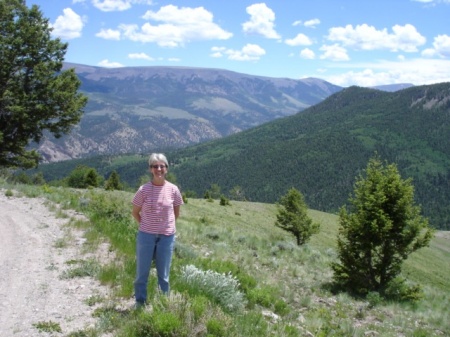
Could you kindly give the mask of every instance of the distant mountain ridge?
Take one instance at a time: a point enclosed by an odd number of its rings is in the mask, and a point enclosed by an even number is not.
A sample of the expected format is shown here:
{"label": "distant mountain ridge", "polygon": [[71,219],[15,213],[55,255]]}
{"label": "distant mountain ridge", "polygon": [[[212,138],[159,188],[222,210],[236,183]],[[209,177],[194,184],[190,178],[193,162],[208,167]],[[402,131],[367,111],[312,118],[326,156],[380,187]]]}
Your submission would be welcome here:
{"label": "distant mountain ridge", "polygon": [[298,80],[248,75],[220,69],[177,67],[138,67],[104,68],[70,63],[66,63],[63,69],[74,68],[82,83],[80,90],[89,97],[89,101],[80,124],[74,128],[71,134],[58,140],[47,137],[39,147],[39,151],[47,162],[71,159],[91,155],[131,153],[147,153],[156,149],[178,148],[230,135],[279,118],[292,115],[321,101],[342,88],[322,80],[311,78]]}
{"label": "distant mountain ridge", "polygon": [[[238,185],[248,200],[275,203],[289,188],[294,187],[300,190],[311,208],[328,212],[335,212],[347,202],[356,178],[366,167],[368,160],[376,154],[382,159],[397,165],[402,177],[412,179],[418,204],[422,205],[424,214],[429,218],[433,227],[450,230],[450,83],[413,87],[396,92],[390,92],[358,87],[346,88],[300,113],[273,121],[225,138],[170,152],[173,163],[173,170],[184,190],[193,190],[200,195],[213,184],[220,185],[225,194]],[[131,171],[121,170],[122,175],[129,175],[133,168],[127,168]]]}
{"label": "distant mountain ridge", "polygon": [[[302,192],[310,208],[335,213],[342,205],[346,204],[353,189],[356,177],[365,169],[369,158],[377,154],[384,160],[396,164],[403,178],[411,178],[415,188],[415,197],[433,227],[450,230],[450,82],[432,85],[412,87],[396,92],[390,92],[358,87],[346,88],[330,96],[323,101],[299,113],[278,119],[238,133],[192,146],[172,150],[167,152],[171,165],[170,169],[175,175],[182,191],[192,191],[200,197],[214,184],[220,187],[223,194],[228,195],[231,190],[239,186],[240,197],[252,201],[273,203],[278,200],[289,188],[294,187]],[[141,156],[108,156],[55,163],[40,166],[46,180],[64,178],[76,165],[84,164],[95,168],[106,178],[114,169],[129,186],[136,186],[146,171],[148,153]]]}

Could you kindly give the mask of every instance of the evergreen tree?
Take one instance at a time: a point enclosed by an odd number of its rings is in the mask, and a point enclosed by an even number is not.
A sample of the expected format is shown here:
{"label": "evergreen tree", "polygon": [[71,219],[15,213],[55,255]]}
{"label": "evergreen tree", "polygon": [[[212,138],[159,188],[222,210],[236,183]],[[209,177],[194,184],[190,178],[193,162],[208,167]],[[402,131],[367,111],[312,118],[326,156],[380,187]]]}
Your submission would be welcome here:
{"label": "evergreen tree", "polygon": [[401,272],[401,264],[413,252],[427,245],[432,237],[432,230],[428,225],[428,221],[420,215],[420,207],[414,204],[414,189],[410,179],[402,180],[395,164],[385,165],[377,158],[373,158],[369,161],[364,177],[360,175],[355,185],[354,196],[349,199],[352,206],[350,213],[343,206],[340,211],[340,225],[338,237],[338,253],[339,261],[332,264],[336,283],[357,293],[366,294],[372,291],[382,293],[386,291],[391,283]]}
{"label": "evergreen tree", "polygon": [[307,214],[308,208],[301,193],[293,187],[287,193],[287,194],[282,197],[277,205],[278,209],[277,220],[275,225],[293,234],[296,238],[298,245],[303,245],[309,240],[312,235],[318,233],[320,227],[318,223],[313,223],[312,219]]}
{"label": "evergreen tree", "polygon": [[36,150],[26,149],[30,142],[38,143],[46,130],[58,138],[64,134],[69,132],[72,126],[79,122],[88,98],[77,92],[81,82],[77,77],[73,69],[62,71],[63,60],[68,46],[57,38],[53,40],[50,35],[52,29],[36,4],[29,9],[23,0],[0,0],[0,166],[30,168],[38,166],[39,156]]}
{"label": "evergreen tree", "polygon": [[90,168],[84,178],[85,185],[88,187],[98,187],[100,178],[97,172],[94,168]]}
{"label": "evergreen tree", "polygon": [[100,182],[101,178],[95,169],[84,165],[79,165],[73,170],[67,178],[67,186],[75,188],[79,188],[98,187]]}
{"label": "evergreen tree", "polygon": [[118,173],[114,170],[110,175],[108,179],[105,184],[105,189],[108,190],[120,190],[122,189],[120,181],[120,177]]}

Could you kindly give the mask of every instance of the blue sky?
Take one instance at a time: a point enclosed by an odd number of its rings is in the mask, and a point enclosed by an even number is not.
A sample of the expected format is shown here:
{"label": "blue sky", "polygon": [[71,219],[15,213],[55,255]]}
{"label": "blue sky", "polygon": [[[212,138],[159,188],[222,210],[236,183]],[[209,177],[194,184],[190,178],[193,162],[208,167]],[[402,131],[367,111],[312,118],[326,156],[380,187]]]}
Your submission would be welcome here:
{"label": "blue sky", "polygon": [[27,6],[38,5],[54,29],[52,33],[70,45],[65,60],[69,62],[105,67],[142,66],[181,66],[225,69],[253,75],[299,79],[309,77],[316,77],[344,87],[353,85],[370,86],[398,83],[410,83],[417,85],[450,82],[450,0],[270,0],[264,1],[226,0],[26,0]]}

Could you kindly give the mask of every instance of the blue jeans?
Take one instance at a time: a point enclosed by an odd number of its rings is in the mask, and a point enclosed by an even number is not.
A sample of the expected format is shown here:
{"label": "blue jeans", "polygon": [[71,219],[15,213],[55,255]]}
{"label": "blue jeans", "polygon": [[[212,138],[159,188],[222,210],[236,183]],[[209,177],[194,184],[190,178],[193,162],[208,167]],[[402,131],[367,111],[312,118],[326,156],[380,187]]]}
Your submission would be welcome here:
{"label": "blue jeans", "polygon": [[175,234],[169,236],[157,234],[151,234],[139,231],[137,235],[136,245],[137,243],[136,252],[137,263],[136,270],[136,278],[134,283],[136,303],[145,303],[147,299],[147,285],[152,261],[155,260],[159,288],[163,293],[168,294],[169,292],[169,278],[170,268],[175,241]]}

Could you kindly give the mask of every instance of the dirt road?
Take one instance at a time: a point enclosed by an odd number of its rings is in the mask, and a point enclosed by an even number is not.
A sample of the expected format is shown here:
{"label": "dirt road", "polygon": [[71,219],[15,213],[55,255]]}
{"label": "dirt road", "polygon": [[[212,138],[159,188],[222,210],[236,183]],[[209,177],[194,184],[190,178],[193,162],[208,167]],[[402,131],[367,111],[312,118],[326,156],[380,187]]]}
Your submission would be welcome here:
{"label": "dirt road", "polygon": [[6,197],[4,189],[0,192],[0,337],[50,336],[52,333],[39,331],[36,326],[43,322],[51,323],[54,328],[60,327],[63,335],[95,325],[96,321],[91,315],[95,307],[87,305],[87,298],[98,295],[106,295],[108,290],[93,279],[85,277],[68,279],[60,277],[69,267],[68,261],[86,259],[81,250],[83,241],[82,234],[64,225],[69,222],[71,216],[77,216],[73,213],[66,218],[58,217],[45,206],[45,200],[40,198]]}

